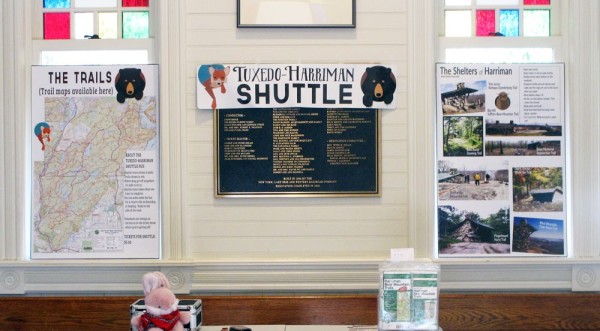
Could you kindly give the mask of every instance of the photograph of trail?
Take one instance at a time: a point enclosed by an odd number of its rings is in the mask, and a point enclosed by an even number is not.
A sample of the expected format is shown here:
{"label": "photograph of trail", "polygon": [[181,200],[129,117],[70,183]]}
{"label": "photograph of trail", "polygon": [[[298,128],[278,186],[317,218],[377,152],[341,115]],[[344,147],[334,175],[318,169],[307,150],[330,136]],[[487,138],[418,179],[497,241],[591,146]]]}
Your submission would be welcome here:
{"label": "photograph of trail", "polygon": [[443,125],[443,156],[483,156],[483,118],[479,116],[444,116]]}

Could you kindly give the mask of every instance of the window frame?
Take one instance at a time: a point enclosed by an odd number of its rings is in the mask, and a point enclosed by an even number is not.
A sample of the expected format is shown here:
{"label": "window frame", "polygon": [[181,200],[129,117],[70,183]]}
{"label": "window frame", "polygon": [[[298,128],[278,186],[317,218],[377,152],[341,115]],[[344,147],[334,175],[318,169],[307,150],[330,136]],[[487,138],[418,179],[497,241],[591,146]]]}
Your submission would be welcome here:
{"label": "window frame", "polygon": [[[33,38],[32,43],[32,65],[42,65],[42,52],[47,51],[86,51],[109,50],[129,51],[130,50],[147,50],[147,62],[138,64],[148,64],[157,63],[157,54],[155,33],[158,29],[157,20],[157,0],[149,0],[149,7],[122,7],[120,0],[117,0],[117,7],[74,7],[72,3],[71,8],[61,8],[51,9],[43,8],[43,4],[41,0],[38,5],[32,4],[32,34]],[[93,12],[94,16],[94,34],[98,34],[98,14],[105,12],[117,12],[117,23],[118,35],[117,39],[78,39],[74,38],[74,13]],[[140,39],[122,39],[122,13],[125,11],[149,11],[149,34],[148,38]],[[43,14],[46,12],[69,12],[71,15],[71,39],[54,39],[48,40],[44,39]],[[86,64],[95,64],[93,63],[83,63]]]}
{"label": "window frame", "polygon": [[[467,6],[451,6],[447,7],[444,0],[439,0],[438,3],[438,33],[438,50],[436,58],[437,62],[446,62],[446,49],[451,48],[547,48],[553,49],[553,62],[559,62],[563,60],[562,47],[562,18],[561,11],[563,11],[562,2],[559,0],[552,0],[550,5],[522,5],[523,1],[519,0],[519,4],[502,6],[501,5],[491,6],[476,5],[476,0],[471,0],[471,5]],[[522,36],[523,24],[519,26],[521,36],[514,37],[476,36],[476,19],[475,10],[480,9],[519,9],[522,21],[523,9],[535,9],[539,7],[541,9],[549,8],[551,10],[550,17],[550,36],[546,37],[528,37]],[[470,37],[445,37],[445,10],[471,10],[472,29]]]}
{"label": "window frame", "polygon": [[[508,49],[531,48],[551,48],[553,52],[553,58],[550,62],[567,62],[566,58],[569,54],[569,50],[565,48],[568,41],[563,39],[563,34],[567,32],[569,25],[563,18],[568,16],[568,2],[557,0],[551,0],[551,5],[539,6],[545,8],[550,7],[551,12],[550,17],[551,35],[547,37],[527,37],[523,36],[513,37],[489,36],[476,36],[476,28],[475,23],[476,15],[472,13],[472,29],[470,37],[445,37],[445,9],[450,8],[464,9],[468,7],[472,10],[504,8],[503,6],[475,6],[476,0],[471,0],[471,6],[445,6],[445,0],[437,0],[434,5],[437,16],[437,29],[438,33],[434,51],[436,63],[446,63],[446,50],[450,48],[464,48],[465,50],[479,48],[504,48]],[[568,207],[566,217],[571,221],[566,224],[566,256],[555,258],[559,261],[563,261],[577,257],[579,253],[574,247],[574,242],[576,235],[573,226],[573,203],[570,193],[564,197]],[[572,192],[572,171],[570,151],[566,151],[565,177],[567,178],[567,192]],[[568,95],[565,102],[565,122],[566,130],[564,134],[567,148],[570,148],[569,117]],[[436,261],[459,261],[464,258],[445,257],[441,259],[433,246],[432,255]],[[523,0],[519,0],[519,6],[506,6],[506,8],[527,8],[538,7],[532,5],[526,6],[522,5]],[[549,261],[548,257],[531,257],[530,259],[536,261],[544,260]],[[469,261],[480,259],[488,259],[485,257],[468,257]],[[433,242],[437,240],[437,232],[432,230]],[[506,260],[506,257],[497,257],[497,261]],[[565,94],[569,93],[568,86],[565,86]],[[519,28],[521,32],[523,28],[521,23]],[[482,61],[478,63],[495,63]],[[434,155],[436,150],[431,150]],[[435,208],[437,209],[437,202]]]}

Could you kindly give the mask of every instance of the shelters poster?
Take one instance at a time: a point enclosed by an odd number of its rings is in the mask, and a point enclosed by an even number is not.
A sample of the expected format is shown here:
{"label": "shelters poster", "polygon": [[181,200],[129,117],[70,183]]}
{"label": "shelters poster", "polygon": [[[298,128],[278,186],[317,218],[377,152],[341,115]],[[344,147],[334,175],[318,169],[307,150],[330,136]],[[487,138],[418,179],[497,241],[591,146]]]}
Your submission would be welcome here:
{"label": "shelters poster", "polygon": [[159,132],[158,67],[153,65],[125,66],[32,66],[31,157],[31,211],[32,259],[97,258],[158,258],[160,254]]}
{"label": "shelters poster", "polygon": [[482,256],[566,256],[568,222],[566,210],[565,190],[567,186],[565,127],[564,64],[437,64],[437,147],[437,248],[439,257]]}

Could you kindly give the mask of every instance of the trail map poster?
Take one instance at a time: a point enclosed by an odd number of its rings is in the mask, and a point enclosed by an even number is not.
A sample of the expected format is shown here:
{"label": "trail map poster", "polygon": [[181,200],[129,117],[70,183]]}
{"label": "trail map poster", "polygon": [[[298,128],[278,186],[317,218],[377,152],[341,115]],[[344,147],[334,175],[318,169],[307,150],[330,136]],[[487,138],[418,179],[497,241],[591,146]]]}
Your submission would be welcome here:
{"label": "trail map poster", "polygon": [[32,204],[31,209],[31,254],[34,259],[107,258],[160,258],[159,132],[158,69],[156,65],[123,66],[32,66],[31,157]]}
{"label": "trail map poster", "polygon": [[566,256],[567,220],[565,192],[566,180],[564,64],[436,64],[437,84],[437,248],[439,257],[482,256]]}

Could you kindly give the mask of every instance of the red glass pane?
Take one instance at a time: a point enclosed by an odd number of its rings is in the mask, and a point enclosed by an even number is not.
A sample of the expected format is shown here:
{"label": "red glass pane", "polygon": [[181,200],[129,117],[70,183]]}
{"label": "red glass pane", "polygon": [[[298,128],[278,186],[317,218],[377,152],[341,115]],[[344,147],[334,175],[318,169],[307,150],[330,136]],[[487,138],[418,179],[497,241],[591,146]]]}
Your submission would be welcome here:
{"label": "red glass pane", "polygon": [[496,32],[495,23],[495,10],[476,10],[476,36],[486,36],[494,34]]}
{"label": "red glass pane", "polygon": [[550,0],[524,0],[524,5],[550,5]]}
{"label": "red glass pane", "polygon": [[125,7],[148,7],[149,5],[149,0],[122,0],[122,6]]}
{"label": "red glass pane", "polygon": [[44,13],[43,17],[44,21],[44,39],[70,39],[70,13]]}

